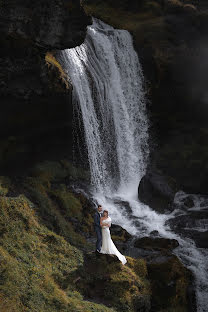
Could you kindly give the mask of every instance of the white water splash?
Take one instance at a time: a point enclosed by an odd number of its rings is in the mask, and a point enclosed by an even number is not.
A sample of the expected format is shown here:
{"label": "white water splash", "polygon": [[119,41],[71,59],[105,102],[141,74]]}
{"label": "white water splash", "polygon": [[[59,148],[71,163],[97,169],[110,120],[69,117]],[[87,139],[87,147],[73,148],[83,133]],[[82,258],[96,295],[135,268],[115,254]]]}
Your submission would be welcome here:
{"label": "white water splash", "polygon": [[165,222],[179,211],[168,214],[159,214],[137,200],[137,187],[146,169],[146,164],[149,152],[148,147],[148,120],[145,107],[144,80],[140,64],[137,55],[134,50],[131,36],[126,30],[118,30],[94,18],[93,25],[88,27],[86,39],[82,45],[73,49],[63,51],[61,60],[73,84],[73,101],[81,111],[84,128],[90,168],[94,200],[108,210],[115,224],[119,224],[132,234],[140,237],[149,235],[151,231],[157,230],[162,237],[178,239],[180,246],[174,251],[186,266],[194,272],[196,280],[197,298],[197,312],[206,312],[208,304],[206,293],[208,281],[207,264],[207,250],[197,248],[191,240],[184,239],[172,232]]}

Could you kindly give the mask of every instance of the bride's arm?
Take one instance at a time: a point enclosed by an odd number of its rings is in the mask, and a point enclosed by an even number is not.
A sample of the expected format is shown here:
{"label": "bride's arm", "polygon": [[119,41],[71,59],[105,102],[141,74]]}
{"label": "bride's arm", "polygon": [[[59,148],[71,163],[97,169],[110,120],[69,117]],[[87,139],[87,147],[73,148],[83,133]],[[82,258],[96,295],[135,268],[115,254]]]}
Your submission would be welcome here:
{"label": "bride's arm", "polygon": [[110,229],[111,226],[111,218],[107,224],[107,225]]}

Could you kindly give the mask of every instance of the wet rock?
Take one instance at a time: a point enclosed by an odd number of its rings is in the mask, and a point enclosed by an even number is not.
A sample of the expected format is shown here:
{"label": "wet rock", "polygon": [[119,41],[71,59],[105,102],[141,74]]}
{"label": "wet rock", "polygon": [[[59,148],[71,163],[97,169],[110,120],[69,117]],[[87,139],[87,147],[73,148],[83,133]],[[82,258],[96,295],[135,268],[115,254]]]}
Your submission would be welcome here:
{"label": "wet rock", "polygon": [[114,200],[114,204],[119,205],[125,212],[126,215],[127,213],[130,217],[132,213],[132,208],[130,207],[129,202],[121,200]]}
{"label": "wet rock", "polygon": [[154,237],[155,236],[159,236],[159,232],[156,230],[155,230],[151,232],[150,231],[150,235]]}
{"label": "wet rock", "polygon": [[194,207],[194,203],[193,199],[189,196],[187,197],[186,197],[184,201],[184,205],[189,208],[190,208]]}
{"label": "wet rock", "polygon": [[132,235],[128,233],[125,229],[118,225],[112,224],[110,229],[111,233],[113,239],[116,240],[126,242],[133,237],[132,236]]}
{"label": "wet rock", "polygon": [[149,249],[158,250],[169,250],[169,251],[179,246],[179,245],[178,241],[174,239],[160,238],[143,237],[138,239],[134,242],[134,246],[137,248]]}
{"label": "wet rock", "polygon": [[195,242],[197,247],[202,248],[208,248],[208,231],[204,231],[202,232],[194,230],[189,230],[191,231],[187,234],[192,238],[193,238]]}
{"label": "wet rock", "polygon": [[175,183],[171,179],[160,174],[154,171],[150,170],[141,180],[139,185],[138,192],[138,196],[141,201],[148,205],[153,209],[160,213],[163,213],[174,209],[173,205],[174,196],[176,192],[176,187]]}
{"label": "wet rock", "polygon": [[208,233],[207,229],[208,223],[208,210],[203,210],[205,211],[190,211],[189,210],[187,214],[177,216],[165,222],[171,227],[172,230],[181,235],[192,239],[195,241],[197,247],[206,248],[208,247]]}

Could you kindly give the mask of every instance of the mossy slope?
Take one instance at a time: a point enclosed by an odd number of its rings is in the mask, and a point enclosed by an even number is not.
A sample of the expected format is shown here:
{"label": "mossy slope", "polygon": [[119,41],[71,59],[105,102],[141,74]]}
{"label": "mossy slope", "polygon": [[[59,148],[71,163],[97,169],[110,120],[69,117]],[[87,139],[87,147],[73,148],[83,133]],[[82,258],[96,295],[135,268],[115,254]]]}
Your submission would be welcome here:
{"label": "mossy slope", "polygon": [[[40,164],[24,177],[0,177],[0,277],[0,311],[7,312],[43,312],[48,311],[53,312],[57,311],[76,312],[100,311],[105,312],[124,311],[124,307],[128,307],[128,311],[136,311],[135,303],[143,305],[144,300],[148,307],[150,293],[149,284],[146,277],[146,266],[143,260],[139,261],[129,258],[128,265],[123,268],[117,259],[113,262],[106,260],[103,264],[102,259],[95,259],[95,255],[88,252],[95,248],[86,240],[93,235],[93,208],[87,199],[82,194],[74,193],[70,186],[72,180],[79,172],[71,167],[68,162],[47,162]],[[87,254],[94,260],[95,268],[100,276],[103,269],[103,276],[110,275],[109,282],[103,281],[106,288],[105,301],[95,296],[90,297],[87,291],[90,291],[92,284],[97,282],[96,274],[89,271],[86,262]],[[85,281],[80,284],[77,280],[83,281],[83,276]],[[82,287],[86,283],[86,291]]]}
{"label": "mossy slope", "polygon": [[51,231],[45,226],[41,224],[37,215],[36,206],[22,194],[16,197],[1,197],[0,200],[1,209],[0,214],[1,219],[0,228],[0,256],[1,262],[0,269],[1,273],[0,286],[0,310],[9,312],[12,311],[38,311],[42,312],[47,311],[113,311],[103,306],[88,302],[83,300],[82,296],[74,290],[73,283],[69,284],[64,281],[83,263],[83,255],[82,251],[73,246],[62,237]]}

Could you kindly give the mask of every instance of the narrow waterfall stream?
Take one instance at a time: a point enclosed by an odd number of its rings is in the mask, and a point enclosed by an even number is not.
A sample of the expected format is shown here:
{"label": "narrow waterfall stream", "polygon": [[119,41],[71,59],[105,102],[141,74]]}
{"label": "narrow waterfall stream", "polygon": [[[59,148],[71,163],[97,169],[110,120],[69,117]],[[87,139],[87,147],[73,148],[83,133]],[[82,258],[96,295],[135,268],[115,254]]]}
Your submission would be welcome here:
{"label": "narrow waterfall stream", "polygon": [[116,29],[94,18],[93,25],[88,27],[86,39],[81,46],[63,51],[60,57],[65,69],[73,84],[73,104],[78,106],[81,112],[83,122],[91,175],[92,193],[94,200],[103,205],[104,208],[108,209],[114,223],[119,224],[130,233],[139,237],[148,236],[152,230],[157,230],[161,236],[179,240],[180,246],[174,251],[184,264],[194,272],[196,282],[198,312],[206,312],[208,304],[207,294],[208,290],[208,253],[206,249],[197,248],[192,240],[183,238],[172,232],[165,222],[181,211],[175,211],[170,214],[158,214],[149,207],[138,201],[137,190],[140,181],[145,172],[149,153],[148,144],[148,120],[146,110],[144,87],[144,80],[137,54],[134,50],[131,36],[128,31]]}

